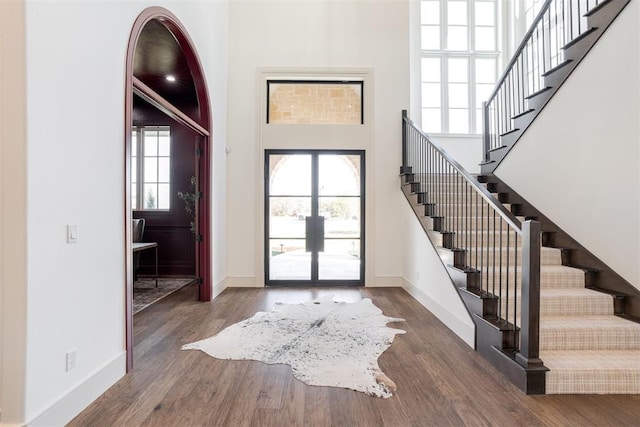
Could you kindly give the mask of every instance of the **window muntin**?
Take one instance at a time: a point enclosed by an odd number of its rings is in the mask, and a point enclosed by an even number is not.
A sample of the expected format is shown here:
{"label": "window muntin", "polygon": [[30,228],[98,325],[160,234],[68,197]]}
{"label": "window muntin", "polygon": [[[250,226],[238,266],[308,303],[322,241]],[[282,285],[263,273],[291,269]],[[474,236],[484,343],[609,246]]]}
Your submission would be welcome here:
{"label": "window muntin", "polygon": [[169,210],[171,197],[171,137],[170,126],[146,126],[144,127],[134,127],[132,131],[132,161],[131,182],[132,206],[134,210]]}
{"label": "window muntin", "polygon": [[266,122],[270,124],[328,124],[339,125],[364,124],[363,95],[363,81],[336,81],[294,80],[267,80],[267,111]]}
{"label": "window muntin", "polygon": [[468,133],[477,134],[482,132],[482,102],[487,99],[496,82],[499,52],[497,48],[498,18],[499,6],[496,0],[421,0],[421,71],[422,127],[429,133]]}

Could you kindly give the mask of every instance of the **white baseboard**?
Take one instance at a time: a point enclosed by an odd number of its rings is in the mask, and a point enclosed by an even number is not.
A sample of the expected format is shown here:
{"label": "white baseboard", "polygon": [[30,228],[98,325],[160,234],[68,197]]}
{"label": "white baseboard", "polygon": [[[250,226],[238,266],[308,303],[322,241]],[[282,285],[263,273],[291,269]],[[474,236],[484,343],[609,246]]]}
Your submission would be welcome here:
{"label": "white baseboard", "polygon": [[[220,294],[215,292],[215,290],[219,285],[223,283],[222,290],[228,287],[264,287],[261,285],[256,285],[256,278],[252,276],[236,276],[234,277],[228,277],[214,286],[214,295]],[[365,287],[402,287],[404,282],[403,278],[399,276],[377,276],[370,282],[366,283]]]}
{"label": "white baseboard", "polygon": [[432,313],[446,326],[457,335],[471,347],[475,349],[475,326],[471,319],[462,319],[450,311],[428,295],[423,291],[405,279],[403,279],[403,288],[415,299]]}
{"label": "white baseboard", "polygon": [[236,276],[234,277],[227,277],[225,280],[225,287],[264,287],[261,285],[257,285],[255,276]]}
{"label": "white baseboard", "polygon": [[213,285],[212,290],[212,299],[216,298],[223,291],[227,288],[227,283],[226,279],[223,279]]}
{"label": "white baseboard", "polygon": [[366,283],[366,287],[403,287],[403,278],[398,276],[377,276],[373,278],[373,283]]}
{"label": "white baseboard", "polygon": [[126,374],[126,352],[123,352],[87,378],[84,382],[80,383],[68,392],[56,402],[36,416],[33,420],[27,423],[28,426],[61,426],[66,424],[86,408],[90,404]]}

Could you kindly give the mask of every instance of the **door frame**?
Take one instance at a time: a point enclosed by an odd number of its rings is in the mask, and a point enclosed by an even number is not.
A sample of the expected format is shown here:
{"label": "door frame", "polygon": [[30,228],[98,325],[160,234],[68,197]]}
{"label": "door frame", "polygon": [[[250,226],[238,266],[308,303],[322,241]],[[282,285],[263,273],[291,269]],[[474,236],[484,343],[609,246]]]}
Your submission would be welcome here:
{"label": "door frame", "polygon": [[[196,245],[196,276],[199,280],[199,301],[210,301],[212,296],[211,263],[211,214],[210,210],[211,190],[211,111],[208,91],[205,77],[198,54],[186,29],[174,14],[161,7],[153,6],[145,9],[138,15],[132,27],[127,47],[125,73],[124,156],[124,194],[125,312],[125,333],[126,365],[127,373],[133,369],[133,306],[132,244],[131,173],[131,134],[133,118],[133,94],[141,97],[155,107],[183,125],[191,129],[198,135],[201,149],[196,168],[200,175],[197,180],[197,190],[201,195],[196,204],[197,232],[202,238]],[[152,20],[156,20],[166,27],[173,35],[180,46],[190,68],[195,85],[199,108],[199,122],[193,119],[134,76],[133,71],[134,56],[140,34],[147,23]]]}
{"label": "door frame", "polygon": [[[365,254],[366,242],[365,238],[366,222],[366,151],[362,149],[265,149],[264,153],[264,189],[263,194],[264,216],[264,234],[263,239],[264,251],[265,286],[322,286],[326,285],[335,286],[365,286],[366,258]],[[269,203],[269,182],[271,175],[269,161],[270,156],[278,154],[289,155],[312,155],[317,159],[319,155],[331,154],[340,155],[358,155],[360,159],[360,238],[360,264],[358,280],[313,280],[314,263],[316,263],[316,275],[318,259],[312,255],[312,277],[308,280],[273,280],[269,278],[270,250],[270,231],[269,222],[270,218]],[[319,174],[318,163],[312,158],[312,164],[315,163],[315,174]],[[312,176],[312,186],[317,186],[317,176]],[[319,198],[317,191],[312,188],[312,197]],[[314,166],[310,172],[314,174]],[[314,203],[312,199],[312,207]]]}
{"label": "door frame", "polygon": [[[366,154],[365,163],[367,170],[372,171],[376,164],[376,144],[373,136],[375,124],[373,111],[374,99],[374,72],[372,68],[360,67],[261,67],[256,70],[255,79],[255,114],[260,123],[257,136],[258,142],[257,146],[258,154],[255,158],[255,171],[264,171],[264,153],[266,149],[299,149],[303,140],[305,149],[343,149],[364,150]],[[365,123],[354,125],[283,125],[266,123],[267,81],[275,79],[294,80],[363,80],[364,111],[362,112]],[[253,181],[257,189],[254,193],[253,204],[256,208],[254,249],[255,255],[253,259],[254,273],[246,277],[242,276],[228,278],[235,286],[254,287],[264,287],[266,278],[264,268],[264,209],[260,208],[264,202],[264,175],[257,172]],[[367,229],[364,235],[367,240],[365,251],[367,259],[371,260],[375,259],[376,249],[372,244],[377,222],[375,206],[376,202],[376,192],[369,192],[366,196]],[[365,286],[375,286],[375,269],[370,261],[365,267]],[[375,176],[368,174],[366,178],[366,188],[370,189],[375,187]]]}

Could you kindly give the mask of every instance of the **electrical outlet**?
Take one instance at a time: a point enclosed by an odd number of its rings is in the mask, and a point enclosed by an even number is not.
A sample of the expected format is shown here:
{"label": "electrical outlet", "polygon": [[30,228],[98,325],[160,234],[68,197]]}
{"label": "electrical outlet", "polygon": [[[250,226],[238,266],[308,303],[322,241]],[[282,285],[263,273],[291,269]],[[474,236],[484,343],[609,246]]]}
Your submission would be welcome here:
{"label": "electrical outlet", "polygon": [[66,371],[69,371],[73,369],[77,366],[78,360],[78,348],[74,348],[69,350],[66,352]]}

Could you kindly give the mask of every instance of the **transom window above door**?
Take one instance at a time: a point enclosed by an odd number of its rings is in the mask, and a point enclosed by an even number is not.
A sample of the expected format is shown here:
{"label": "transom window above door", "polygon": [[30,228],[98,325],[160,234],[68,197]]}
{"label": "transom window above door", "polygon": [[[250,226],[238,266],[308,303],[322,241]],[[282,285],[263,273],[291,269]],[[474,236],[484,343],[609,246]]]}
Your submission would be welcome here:
{"label": "transom window above door", "polygon": [[333,80],[288,80],[268,79],[267,84],[267,106],[266,123],[273,124],[360,125],[364,123],[363,104],[363,81]]}
{"label": "transom window above door", "polygon": [[131,179],[132,209],[137,210],[169,210],[171,195],[170,189],[171,163],[171,131],[169,126],[146,126],[144,127],[133,127],[132,134],[131,169]]}

